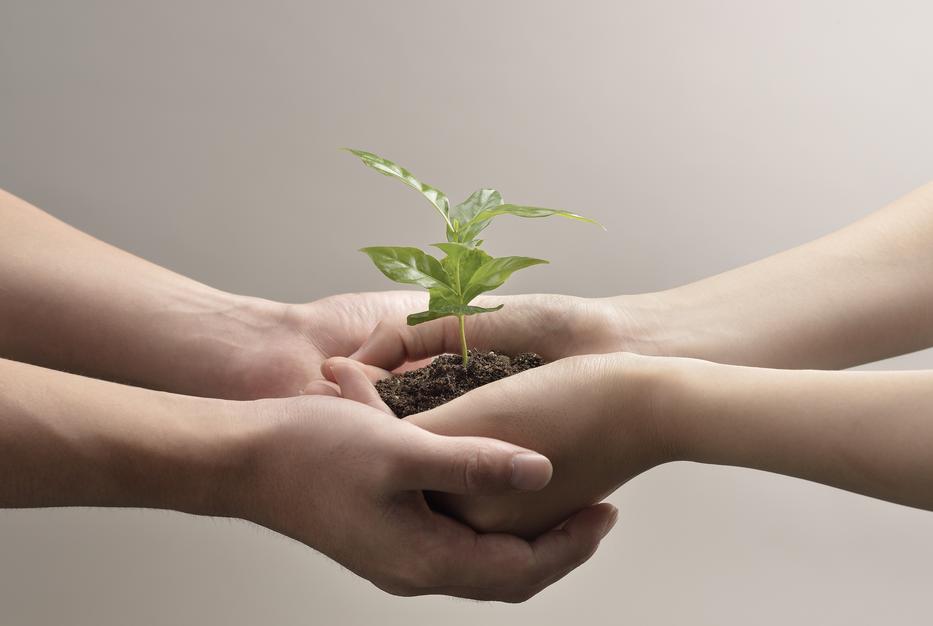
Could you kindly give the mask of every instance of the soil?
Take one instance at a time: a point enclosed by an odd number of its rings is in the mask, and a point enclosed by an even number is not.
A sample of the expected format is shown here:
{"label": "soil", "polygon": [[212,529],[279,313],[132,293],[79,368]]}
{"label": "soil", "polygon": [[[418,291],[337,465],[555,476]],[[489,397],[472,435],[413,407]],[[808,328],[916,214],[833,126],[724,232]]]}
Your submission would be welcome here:
{"label": "soil", "polygon": [[379,381],[375,386],[383,400],[399,418],[434,408],[464,394],[473,389],[506,377],[544,364],[542,357],[533,353],[524,353],[511,357],[491,351],[483,352],[470,350],[468,365],[464,369],[461,355],[447,354],[439,356],[429,365]]}

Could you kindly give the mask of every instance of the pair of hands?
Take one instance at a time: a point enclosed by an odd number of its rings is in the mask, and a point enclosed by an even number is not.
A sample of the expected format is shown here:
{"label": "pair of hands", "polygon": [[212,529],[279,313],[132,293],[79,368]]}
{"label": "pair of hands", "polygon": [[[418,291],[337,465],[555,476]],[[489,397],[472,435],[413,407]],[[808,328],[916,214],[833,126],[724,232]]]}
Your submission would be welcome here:
{"label": "pair of hands", "polygon": [[[616,514],[607,504],[583,509],[560,527],[529,542],[512,535],[480,534],[428,508],[424,493],[477,528],[535,535],[648,467],[672,458],[745,466],[797,476],[929,509],[929,457],[922,445],[930,384],[926,372],[865,376],[786,371],[798,368],[842,368],[928,347],[933,341],[929,317],[933,186],[926,186],[839,232],[756,263],[665,292],[597,301],[546,295],[498,298],[477,305],[506,304],[502,312],[470,318],[472,345],[507,352],[536,351],[553,363],[477,390],[443,407],[401,421],[384,413],[369,384],[387,371],[457,346],[450,319],[412,329],[388,324],[367,340],[379,320],[399,320],[424,307],[426,296],[407,292],[341,295],[305,305],[286,305],[220,292],[101,243],[0,190],[0,279],[6,296],[0,300],[0,382],[13,381],[13,394],[0,394],[13,427],[0,440],[6,461],[3,502],[18,506],[85,504],[150,506],[251,519],[302,540],[388,590],[404,594],[442,592],[476,598],[522,600],[591,555]],[[36,366],[131,383],[135,386],[95,382]],[[707,360],[636,357],[621,352],[689,356]],[[23,492],[21,475],[43,487]],[[369,368],[338,359],[351,355]]]}
{"label": "pair of hands", "polygon": [[[236,377],[252,396],[294,395],[295,390],[314,395],[250,403],[267,426],[252,442],[259,465],[247,512],[237,514],[306,542],[388,591],[401,595],[440,593],[480,599],[524,600],[587,560],[614,523],[618,512],[609,504],[593,505],[630,477],[664,460],[663,447],[640,409],[649,398],[637,383],[638,357],[616,355],[564,357],[617,351],[637,329],[617,303],[559,296],[498,297],[507,305],[499,314],[471,318],[471,330],[477,347],[513,352],[535,350],[554,363],[476,390],[440,408],[400,421],[388,412],[370,381],[457,346],[457,329],[447,319],[411,328],[385,321],[369,336],[376,320],[399,320],[422,303],[419,294],[392,292],[336,296],[306,305],[291,306],[254,354],[245,350],[242,363],[250,366]],[[632,382],[618,389],[616,376],[625,368]],[[620,417],[609,396],[633,408]],[[431,509],[441,509],[468,523],[469,527]],[[423,494],[431,491],[432,508]]]}

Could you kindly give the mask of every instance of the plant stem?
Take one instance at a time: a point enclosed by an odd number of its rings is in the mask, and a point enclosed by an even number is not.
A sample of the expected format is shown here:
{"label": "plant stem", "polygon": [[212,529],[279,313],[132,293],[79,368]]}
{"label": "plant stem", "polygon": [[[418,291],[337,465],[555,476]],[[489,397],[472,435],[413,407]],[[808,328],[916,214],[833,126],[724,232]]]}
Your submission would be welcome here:
{"label": "plant stem", "polygon": [[461,348],[462,362],[463,367],[466,367],[468,363],[468,350],[465,332],[465,316],[459,314],[458,318]]}

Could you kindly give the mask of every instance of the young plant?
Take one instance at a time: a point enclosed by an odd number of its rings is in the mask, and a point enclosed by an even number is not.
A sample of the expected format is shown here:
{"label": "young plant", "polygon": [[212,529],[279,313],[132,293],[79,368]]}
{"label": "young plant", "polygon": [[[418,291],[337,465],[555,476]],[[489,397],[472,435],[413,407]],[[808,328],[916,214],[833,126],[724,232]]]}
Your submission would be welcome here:
{"label": "young plant", "polygon": [[468,364],[468,348],[465,332],[465,316],[500,310],[504,305],[487,308],[470,305],[477,295],[499,288],[516,270],[548,262],[542,259],[514,256],[494,258],[481,249],[482,241],[476,238],[496,216],[508,214],[529,218],[546,217],[556,215],[596,224],[594,220],[566,211],[546,208],[505,204],[499,192],[493,189],[480,189],[451,209],[446,195],[437,189],[418,180],[406,169],[373,153],[348,149],[366,165],[387,176],[395,177],[424,195],[445,221],[447,242],[432,244],[446,255],[440,260],[418,248],[381,246],[362,248],[384,275],[396,282],[419,285],[429,291],[429,310],[408,315],[407,324],[413,325],[448,316],[456,316],[458,320],[463,367]]}

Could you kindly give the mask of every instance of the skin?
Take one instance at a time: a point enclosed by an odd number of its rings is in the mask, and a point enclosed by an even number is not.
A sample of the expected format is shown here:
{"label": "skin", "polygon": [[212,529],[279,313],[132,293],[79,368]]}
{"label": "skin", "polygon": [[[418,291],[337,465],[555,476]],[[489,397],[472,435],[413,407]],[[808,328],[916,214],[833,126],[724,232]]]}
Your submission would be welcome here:
{"label": "skin", "polygon": [[523,601],[588,559],[615,521],[616,511],[607,505],[586,508],[558,529],[528,541],[506,534],[480,534],[446,516],[433,512],[424,501],[423,490],[468,494],[513,493],[546,485],[552,469],[544,457],[512,444],[473,437],[442,437],[366,406],[343,399],[311,396],[243,402],[190,397],[120,385],[0,359],[0,507],[109,506],[171,509],[201,515],[235,517],[261,524],[313,547],[387,591],[398,595],[445,594],[484,600]]}
{"label": "skin", "polygon": [[[404,319],[410,311],[426,309],[428,294],[404,291],[334,295],[311,303],[289,304],[228,293],[187,278],[87,235],[0,189],[0,320],[0,357],[104,379],[190,395],[240,400],[301,395],[315,380],[322,380],[320,366],[327,357],[350,355],[360,347],[381,320]],[[530,317],[553,319],[564,316],[565,302],[522,297],[508,299],[510,308]],[[593,325],[606,324],[609,310],[595,307],[590,318]],[[36,254],[49,249],[55,254]]]}
{"label": "skin", "polygon": [[[662,292],[589,299],[557,295],[478,298],[480,306],[504,301],[503,311],[469,317],[467,328],[473,347],[513,353],[533,349],[549,360],[582,354],[627,351],[656,356],[684,356],[730,364],[789,369],[841,369],[933,346],[930,308],[933,303],[933,281],[928,280],[933,262],[933,186],[931,182],[856,222],[819,239],[725,273]],[[441,353],[459,351],[457,321],[450,317],[409,328],[394,318],[384,320],[353,358],[363,363],[387,370]]]}
{"label": "skin", "polygon": [[[926,269],[933,265],[933,194],[927,186],[839,233],[737,270],[668,292],[592,300],[558,296],[494,298],[505,310],[469,320],[477,345],[511,352],[533,349],[558,362],[484,388],[407,423],[380,415],[369,379],[457,346],[457,328],[446,319],[412,329],[385,323],[361,346],[377,317],[397,319],[424,306],[422,295],[352,295],[309,305],[283,305],[217,292],[90,239],[9,195],[0,198],[0,287],[0,356],[165,390],[232,399],[289,395],[301,390],[353,399],[303,398],[231,403],[132,389],[3,361],[0,445],[2,506],[100,505],[149,506],[250,518],[314,546],[393,593],[442,593],[517,601],[529,596],[590,554],[616,514],[609,506],[590,507],[533,543],[497,534],[479,551],[480,536],[425,507],[423,491],[449,493],[437,502],[483,528],[511,527],[523,535],[550,526],[584,501],[593,501],[648,467],[673,459],[735,464],[782,472],[917,506],[928,507],[928,372],[850,376],[855,373],[799,372],[732,367],[695,360],[616,354],[622,349],[657,355],[681,354],[739,364],[792,368],[842,367],[933,345],[928,312],[933,299]],[[502,442],[472,442],[480,448],[464,454],[462,437],[430,439],[428,431],[505,436],[554,457],[555,476],[538,498],[509,492],[516,449],[501,451]],[[527,488],[545,484],[551,465],[534,463],[540,469],[518,481]],[[352,353],[367,369],[327,357]],[[67,263],[33,252],[53,248]],[[384,519],[400,521],[387,531]]]}
{"label": "skin", "polygon": [[357,349],[380,319],[393,317],[423,304],[422,295],[406,292],[338,295],[306,304],[286,304],[224,292],[190,279],[118,249],[77,230],[0,189],[0,286],[5,296],[0,301],[0,356],[51,368],[178,393],[228,399],[250,399],[299,395],[320,375],[320,363],[329,356],[345,356]]}
{"label": "skin", "polygon": [[[547,458],[510,443],[473,437],[441,437],[352,401],[301,395],[322,378],[319,368],[326,358],[356,351],[379,320],[424,307],[425,296],[404,292],[334,296],[308,304],[284,304],[221,292],[131,255],[78,231],[7,193],[0,194],[0,507],[75,506],[135,506],[243,518],[288,535],[328,555],[381,588],[400,595],[443,593],[479,599],[521,602],[587,559],[614,522],[617,511],[609,505],[590,507],[569,519],[562,528],[529,541],[503,534],[483,535],[427,508],[423,491],[482,494],[541,489],[553,472]],[[79,376],[73,373],[137,385],[131,386]]]}
{"label": "skin", "polygon": [[[688,461],[738,466],[798,477],[901,504],[933,510],[933,426],[933,372],[851,372],[774,369],[724,365],[701,360],[616,353],[607,355],[572,357],[485,386],[433,410],[406,419],[432,431],[452,435],[471,434],[500,437],[543,451],[553,461],[555,477],[540,493],[462,497],[442,495],[440,503],[476,528],[532,535],[553,526],[571,512],[599,500],[638,474],[667,461]],[[373,400],[374,389],[363,371],[345,361],[331,364],[345,396]]]}
{"label": "skin", "polygon": [[[488,494],[466,498],[444,494],[432,494],[431,502],[435,507],[457,517],[474,528],[492,532],[506,531],[531,538],[554,527],[575,511],[602,500],[630,478],[654,466],[673,459],[663,433],[659,433],[645,416],[650,404],[648,377],[629,367],[624,386],[616,381],[618,355],[571,357],[486,385],[435,409],[403,419],[430,431],[452,436],[483,435],[489,432],[512,442],[535,442],[553,463],[554,473],[550,484],[536,494]],[[363,370],[349,358],[328,360],[329,374],[335,379],[344,398],[367,404],[391,415]]]}
{"label": "skin", "polygon": [[[542,451],[554,462],[555,477],[542,493],[490,498],[439,497],[441,504],[477,528],[533,534],[580,505],[597,501],[638,473],[665,461],[684,460],[737,465],[792,475],[913,506],[932,508],[929,451],[932,445],[933,372],[823,372],[929,347],[933,342],[933,185],[927,185],[852,225],[826,237],[741,268],[666,292],[586,301],[557,296],[535,296],[539,311],[561,302],[567,312],[554,318],[516,309],[476,317],[471,334],[479,347],[511,352],[536,351],[554,363],[475,390],[449,404],[407,419],[435,432],[499,437]],[[377,380],[401,364],[452,350],[457,341],[456,327],[447,319],[412,327],[384,322],[354,356],[361,366],[338,359],[325,362],[324,373],[336,386],[320,390],[373,403],[373,390],[357,383],[347,392],[338,380],[343,368],[358,367],[357,380]],[[615,319],[602,327],[592,319]],[[619,354],[626,350],[641,352],[644,356]]]}

